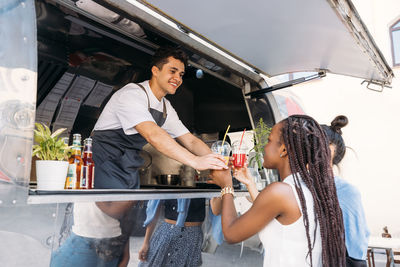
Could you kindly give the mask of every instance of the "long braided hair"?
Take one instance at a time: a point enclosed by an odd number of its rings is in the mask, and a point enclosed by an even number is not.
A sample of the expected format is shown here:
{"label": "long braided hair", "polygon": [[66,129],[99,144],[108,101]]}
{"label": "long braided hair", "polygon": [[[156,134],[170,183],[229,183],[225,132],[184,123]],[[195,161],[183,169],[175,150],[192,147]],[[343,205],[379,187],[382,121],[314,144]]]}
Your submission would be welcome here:
{"label": "long braided hair", "polygon": [[312,251],[316,238],[317,229],[315,227],[312,242],[310,237],[309,220],[304,195],[300,183],[300,178],[310,191],[314,202],[314,217],[315,225],[319,224],[322,244],[322,260],[323,266],[336,267],[340,267],[345,266],[345,260],[346,252],[342,214],[337,197],[334,181],[332,169],[330,165],[330,155],[329,144],[324,131],[314,119],[305,115],[293,115],[282,121],[282,138],[287,150],[291,170],[294,178],[296,190],[299,196],[303,216],[303,220],[306,230],[309,251],[307,257],[310,257],[310,262],[312,267]]}

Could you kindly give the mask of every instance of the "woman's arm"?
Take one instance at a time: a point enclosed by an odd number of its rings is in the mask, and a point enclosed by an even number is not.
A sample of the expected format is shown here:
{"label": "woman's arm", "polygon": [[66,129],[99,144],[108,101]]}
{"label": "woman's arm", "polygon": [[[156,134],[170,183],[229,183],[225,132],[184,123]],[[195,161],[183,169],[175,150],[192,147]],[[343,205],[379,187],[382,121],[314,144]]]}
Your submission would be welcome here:
{"label": "woman's arm", "polygon": [[214,215],[220,215],[222,207],[222,199],[219,197],[214,197],[210,199],[210,204],[211,210]]}
{"label": "woman's arm", "polygon": [[143,244],[141,248],[138,253],[138,259],[141,261],[145,261],[147,260],[147,256],[150,244],[150,240],[155,228],[157,224],[158,219],[160,214],[161,209],[160,206],[162,205],[159,205],[157,209],[156,214],[153,219],[150,223],[146,228],[145,236],[144,239]]}
{"label": "woman's arm", "polygon": [[118,262],[118,267],[127,267],[130,259],[129,241],[129,239],[128,239],[124,248],[124,250],[119,263]]}
{"label": "woman's arm", "polygon": [[[287,199],[287,194],[292,194],[290,186],[279,182],[271,184],[267,187],[258,195],[250,209],[246,213],[239,217],[237,215],[232,194],[226,194],[222,196],[222,227],[224,236],[228,243],[234,243],[241,242],[262,230],[271,220],[285,213],[288,204]],[[228,171],[213,171],[212,177],[215,183],[222,187],[229,186],[233,186],[229,169]]]}

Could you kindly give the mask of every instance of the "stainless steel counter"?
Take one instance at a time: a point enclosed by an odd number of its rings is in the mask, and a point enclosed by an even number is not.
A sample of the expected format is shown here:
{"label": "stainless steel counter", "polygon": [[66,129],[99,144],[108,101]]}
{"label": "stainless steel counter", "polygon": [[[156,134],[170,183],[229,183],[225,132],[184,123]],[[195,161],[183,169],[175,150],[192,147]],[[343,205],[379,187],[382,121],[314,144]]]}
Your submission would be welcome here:
{"label": "stainless steel counter", "polygon": [[[125,189],[121,190],[107,189],[77,190],[62,190],[58,191],[36,190],[30,189],[27,201],[28,204],[43,204],[58,203],[81,202],[106,201],[116,201],[139,200],[162,199],[194,198],[208,198],[215,197],[220,195],[220,189]],[[247,191],[237,190],[235,192],[235,196],[246,196],[249,194]]]}

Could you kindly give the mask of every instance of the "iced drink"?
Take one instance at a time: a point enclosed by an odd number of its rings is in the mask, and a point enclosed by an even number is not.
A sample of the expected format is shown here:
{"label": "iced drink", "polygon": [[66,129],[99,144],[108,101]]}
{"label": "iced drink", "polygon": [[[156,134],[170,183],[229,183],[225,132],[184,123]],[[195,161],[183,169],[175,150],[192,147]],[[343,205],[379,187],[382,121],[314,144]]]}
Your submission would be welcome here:
{"label": "iced drink", "polygon": [[213,143],[211,147],[212,152],[222,155],[225,159],[225,164],[228,165],[229,161],[229,157],[231,150],[231,145],[230,147],[229,143],[225,142],[222,144],[222,141],[217,141]]}
{"label": "iced drink", "polygon": [[232,145],[232,155],[233,159],[232,163],[235,168],[240,168],[244,167],[247,159],[247,148],[244,143],[240,144],[239,142],[234,142]]}

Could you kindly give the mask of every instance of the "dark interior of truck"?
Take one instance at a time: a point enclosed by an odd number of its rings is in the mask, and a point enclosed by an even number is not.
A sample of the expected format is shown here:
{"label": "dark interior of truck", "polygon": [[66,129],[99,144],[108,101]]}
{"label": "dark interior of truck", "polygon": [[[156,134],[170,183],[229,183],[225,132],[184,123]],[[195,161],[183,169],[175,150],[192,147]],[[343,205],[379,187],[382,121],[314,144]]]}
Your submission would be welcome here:
{"label": "dark interior of truck", "polygon": [[[89,136],[103,108],[113,93],[126,84],[132,82],[140,82],[150,78],[149,65],[152,54],[157,47],[166,45],[173,46],[181,45],[164,37],[152,28],[127,18],[123,18],[129,25],[123,29],[127,34],[114,30],[111,26],[118,26],[122,19],[118,18],[119,22],[101,24],[85,15],[96,11],[78,12],[73,8],[69,8],[52,1],[41,0],[36,2],[38,50],[38,75],[37,108],[49,101],[46,97],[53,91],[57,84],[66,87],[60,96],[52,117],[48,122],[54,127],[60,107],[75,81],[84,77],[91,82],[86,85],[95,88],[98,83],[109,85],[112,89],[98,105],[85,105],[85,99],[89,97],[93,89],[85,88],[88,92],[84,99],[80,99],[81,103],[69,134],[81,133],[83,138]],[[239,131],[252,128],[241,89],[208,73],[215,72],[221,77],[229,78],[232,74],[229,70],[218,65],[211,60],[195,53],[188,47],[181,46],[187,53],[191,62],[201,63],[205,72],[189,64],[184,75],[184,82],[175,95],[167,95],[169,99],[186,127],[192,132],[199,134],[220,132],[225,130],[227,126],[231,124],[231,131]],[[69,83],[61,84],[62,79],[68,73],[71,78]],[[80,2],[71,2],[72,6],[76,5]]]}

